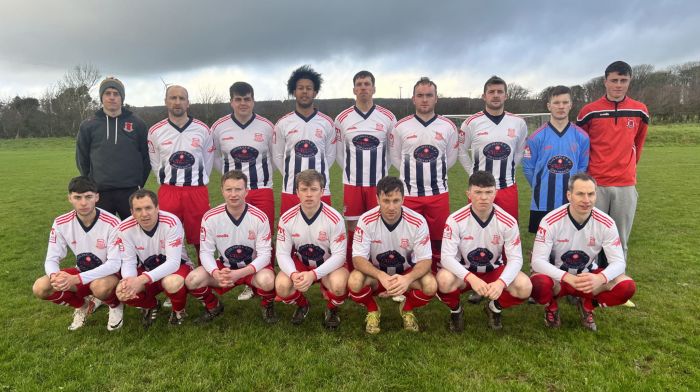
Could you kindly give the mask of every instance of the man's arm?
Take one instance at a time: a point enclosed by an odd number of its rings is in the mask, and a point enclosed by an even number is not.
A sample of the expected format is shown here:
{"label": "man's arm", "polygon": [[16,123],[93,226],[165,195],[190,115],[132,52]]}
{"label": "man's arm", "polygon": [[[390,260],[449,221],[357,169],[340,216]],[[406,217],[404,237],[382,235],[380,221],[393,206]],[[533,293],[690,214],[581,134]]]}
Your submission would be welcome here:
{"label": "man's arm", "polygon": [[581,139],[579,146],[580,150],[578,168],[578,172],[586,172],[588,168],[590,156],[590,140],[588,136],[581,135],[580,139]]}
{"label": "man's arm", "polygon": [[455,164],[458,158],[460,145],[458,139],[458,131],[452,122],[450,120],[450,124],[453,128],[453,132],[450,132],[446,141],[446,159],[447,167],[450,168]]}
{"label": "man's arm", "polygon": [[608,265],[600,274],[605,276],[606,281],[610,281],[625,273],[626,265],[625,256],[622,247],[617,228],[614,221],[612,227],[605,229],[602,246],[608,261]]}
{"label": "man's arm", "polygon": [[211,132],[207,126],[202,125],[205,129],[206,136],[205,141],[202,147],[204,169],[208,176],[211,174],[212,168],[214,162],[215,154],[215,148],[214,143]]}
{"label": "man's arm", "polygon": [[60,261],[66,257],[67,251],[67,242],[57,229],[57,223],[54,221],[49,237],[46,259],[44,264],[46,275],[50,276],[60,271]]}
{"label": "man's arm", "polygon": [[170,227],[167,236],[165,254],[166,258],[165,262],[151,271],[145,272],[141,275],[145,275],[152,282],[158,281],[167,276],[176,272],[180,267],[182,260],[182,252],[184,240],[184,231],[181,223],[176,219],[177,224],[173,227]]}
{"label": "man's arm", "polygon": [[345,154],[345,138],[343,129],[341,124],[336,117],[334,126],[336,130],[336,161],[341,168],[345,168],[344,164]]}
{"label": "man's arm", "polygon": [[338,268],[342,267],[346,259],[347,245],[347,238],[344,221],[341,217],[337,223],[330,228],[330,248],[331,256],[320,266],[314,269],[317,279],[321,279]]}
{"label": "man's arm", "polygon": [[527,141],[528,132],[527,125],[524,120],[521,119],[521,125],[517,133],[517,139],[515,151],[514,161],[516,166],[519,165],[524,155],[526,145]]}
{"label": "man's arm", "polygon": [[545,274],[553,279],[560,282],[566,273],[549,262],[549,258],[552,251],[554,237],[551,232],[550,227],[543,222],[539,227],[535,237],[532,253],[531,266],[532,271]]}
{"label": "man's arm", "polygon": [[352,248],[352,259],[354,268],[358,270],[365,275],[378,280],[386,289],[385,283],[390,276],[385,272],[374,266],[374,264],[369,260],[371,256],[371,243],[372,237],[361,217],[360,218],[354,232]]}
{"label": "man's arm", "polygon": [[539,153],[539,138],[535,137],[537,135],[533,135],[527,139],[522,161],[523,172],[527,180],[531,187],[532,187],[535,182],[534,175]]}
{"label": "man's arm", "polygon": [[[634,142],[636,151],[636,163],[639,163],[647,134],[648,132],[648,114],[647,117],[643,117],[640,121],[640,125],[637,132],[635,136]],[[647,110],[646,107],[643,109]]]}
{"label": "man's arm", "polygon": [[142,174],[141,187],[144,187],[150,173],[151,169],[151,163],[148,150],[148,130],[145,124],[141,119],[137,119],[136,123],[137,129],[136,129],[138,137],[138,146],[139,152],[141,156],[143,169]]}
{"label": "man's arm", "polygon": [[160,167],[159,148],[157,139],[154,132],[152,133],[149,131],[147,138],[148,151],[150,163],[151,168],[153,172],[157,182],[159,182],[158,171]]}
{"label": "man's arm", "polygon": [[285,145],[286,141],[285,142],[284,132],[281,126],[280,121],[273,127],[272,146],[272,158],[274,166],[278,169],[281,174],[284,175],[284,167],[283,165]]}
{"label": "man's arm", "polygon": [[278,230],[276,242],[276,259],[281,271],[291,278],[292,273],[298,272],[291,256],[291,252],[293,248],[293,240],[281,222],[278,224]]}
{"label": "man's arm", "polygon": [[388,135],[389,147],[389,154],[391,165],[393,165],[397,170],[401,171],[401,158],[402,142],[399,130],[397,130],[395,126]]}
{"label": "man's arm", "polygon": [[[338,140],[339,136],[339,130],[336,129],[332,122],[328,122],[328,129],[326,134],[325,143],[325,157],[328,167],[332,166],[336,159],[337,147]],[[330,178],[325,180],[329,183]]]}
{"label": "man's arm", "polygon": [[514,225],[509,228],[507,228],[503,234],[504,240],[504,250],[507,258],[507,262],[500,276],[500,280],[502,280],[506,287],[510,285],[522,268],[523,260],[519,230],[517,225]]}
{"label": "man's arm", "polygon": [[464,281],[470,272],[459,262],[460,254],[459,245],[461,241],[462,235],[459,229],[459,225],[452,217],[448,217],[443,232],[441,251],[441,263],[443,267],[460,279]]}
{"label": "man's arm", "polygon": [[218,267],[214,256],[216,249],[216,233],[208,223],[208,221],[203,218],[201,223],[200,238],[200,250],[199,257],[201,265],[209,274],[212,274],[214,270],[218,269]]}
{"label": "man's arm", "polygon": [[128,236],[123,232],[119,232],[118,236],[118,245],[122,262],[121,267],[121,272],[122,278],[135,277],[138,275],[137,270],[137,265],[138,261],[135,247]]}
{"label": "man's arm", "polygon": [[269,222],[267,217],[265,215],[264,220],[256,220],[257,227],[256,228],[256,232],[255,249],[257,253],[256,258],[252,261],[250,265],[253,269],[252,273],[254,273],[261,270],[271,263],[271,235]]}

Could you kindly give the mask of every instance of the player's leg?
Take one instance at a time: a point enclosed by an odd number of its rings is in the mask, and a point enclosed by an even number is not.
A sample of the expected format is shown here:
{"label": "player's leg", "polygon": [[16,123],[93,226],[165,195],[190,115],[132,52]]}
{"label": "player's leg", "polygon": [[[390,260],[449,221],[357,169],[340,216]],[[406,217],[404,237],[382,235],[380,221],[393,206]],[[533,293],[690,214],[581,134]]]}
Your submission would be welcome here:
{"label": "player's leg", "polygon": [[90,289],[96,299],[97,298],[109,306],[109,313],[107,327],[109,331],[117,330],[123,326],[123,316],[124,304],[119,301],[116,294],[116,287],[119,282],[119,277],[115,274],[113,274],[105,277],[96,279],[90,283]]}
{"label": "player's leg", "polygon": [[278,319],[274,306],[275,290],[275,276],[273,268],[264,268],[254,274],[251,280],[251,284],[255,289],[256,294],[261,297],[262,316],[264,321],[269,324],[276,323]]}
{"label": "player's leg", "polygon": [[[636,283],[626,275],[622,275],[609,282],[599,287],[591,293],[580,293],[581,299],[577,305],[579,310],[582,325],[586,328],[592,331],[597,331],[597,326],[593,317],[593,312],[596,307],[602,307],[622,305],[629,301],[636,291]],[[600,273],[603,269],[599,269],[594,273]]]}
{"label": "player's leg", "polygon": [[440,267],[440,260],[442,237],[446,220],[450,214],[449,193],[447,192],[439,195],[428,197],[422,209],[422,214],[428,223],[431,241],[432,257],[433,261],[432,268],[434,275]]}
{"label": "player's leg", "polygon": [[498,190],[495,198],[493,203],[500,207],[517,220],[518,220],[519,216],[519,210],[518,191],[517,184]]}
{"label": "player's leg", "polygon": [[438,289],[437,295],[439,300],[445,304],[450,310],[450,317],[448,325],[449,330],[453,332],[461,332],[464,328],[464,312],[460,302],[460,294],[467,289],[467,284],[449,271],[443,268],[437,273],[436,278]]}
{"label": "player's leg", "polygon": [[[220,287],[217,281],[208,273],[204,267],[199,266],[187,275],[185,279],[185,286],[190,294],[202,303],[204,310],[202,314],[195,322],[199,323],[211,321],[223,313],[224,309],[223,305],[211,289]],[[216,263],[224,266],[220,262]]]}
{"label": "player's leg", "polygon": [[300,203],[298,196],[295,194],[293,194],[282,192],[280,198],[280,216],[290,209]]}
{"label": "player's leg", "polygon": [[376,334],[381,331],[380,324],[381,312],[374,297],[376,288],[378,287],[378,281],[371,277],[365,275],[358,270],[354,270],[349,274],[348,281],[348,295],[352,300],[367,309],[367,314],[365,320],[365,329],[368,334]]}
{"label": "player's leg", "polygon": [[185,280],[188,274],[192,271],[192,267],[187,264],[182,264],[178,270],[174,273],[164,277],[161,281],[161,284],[166,295],[171,300],[172,306],[172,310],[169,321],[171,325],[181,325],[186,317],[185,309],[187,296],[187,288],[185,285]]}
{"label": "player's leg", "polygon": [[187,242],[191,244],[195,247],[199,263],[201,266],[201,260],[199,260],[201,222],[204,215],[210,208],[208,190],[206,186],[197,186],[187,190],[182,196],[183,210],[183,225]]}
{"label": "player's leg", "polygon": [[[502,310],[523,303],[530,295],[532,291],[532,284],[529,278],[523,272],[519,272],[509,286],[505,287],[498,298],[490,301],[485,305],[484,310],[488,318],[488,324],[491,329],[498,330],[502,329],[502,324],[501,320]],[[489,276],[485,282],[490,283],[498,281],[498,278],[494,279],[494,277]],[[495,271],[499,271],[499,277],[502,267]]]}
{"label": "player's leg", "polygon": [[323,294],[327,301],[327,307],[324,313],[324,326],[329,329],[335,329],[339,327],[340,323],[340,318],[338,312],[338,307],[344,302],[348,295],[347,286],[349,272],[346,268],[342,267],[333,271],[329,274],[321,279],[321,286]]}
{"label": "player's leg", "polygon": [[297,307],[292,318],[292,323],[298,325],[303,322],[309,310],[309,304],[307,299],[300,291],[296,290],[290,277],[283,271],[279,271],[275,279],[275,291],[283,303],[291,305],[295,303]]}
{"label": "player's leg", "polygon": [[429,272],[424,275],[410,284],[405,296],[406,296],[406,301],[403,308],[404,311],[409,311],[427,305],[437,292],[438,288],[436,276]]}
{"label": "player's leg", "polygon": [[632,228],[637,206],[638,194],[635,186],[628,186],[624,187],[611,187],[615,195],[611,203],[609,215],[612,217],[616,224],[625,256],[627,258],[627,245]]}

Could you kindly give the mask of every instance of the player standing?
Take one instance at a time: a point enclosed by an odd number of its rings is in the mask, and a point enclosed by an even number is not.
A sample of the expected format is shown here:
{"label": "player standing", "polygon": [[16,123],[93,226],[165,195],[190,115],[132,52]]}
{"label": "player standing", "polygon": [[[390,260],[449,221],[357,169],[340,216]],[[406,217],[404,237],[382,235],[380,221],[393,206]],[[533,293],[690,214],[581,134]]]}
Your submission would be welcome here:
{"label": "player standing", "polygon": [[[558,309],[557,298],[568,295],[581,298],[577,303],[583,327],[596,332],[597,327],[593,317],[594,308],[600,306],[604,307],[625,304],[636,292],[636,283],[625,274],[626,263],[620,237],[613,219],[595,207],[597,192],[595,180],[587,173],[578,173],[570,178],[567,195],[569,203],[554,210],[543,218],[535,238],[532,259],[532,298],[545,306],[545,325],[554,328],[559,327],[561,323]],[[597,263],[600,251],[605,250],[609,263],[607,267],[601,269]]]}
{"label": "player standing", "polygon": [[456,163],[458,151],[458,134],[454,123],[448,119],[435,113],[435,106],[437,102],[437,86],[428,77],[422,77],[414,86],[412,100],[415,106],[416,113],[400,120],[390,136],[390,154],[392,164],[400,170],[400,177],[405,187],[404,205],[426,218],[430,233],[433,264],[433,271],[436,271],[440,258],[440,245],[445,221],[450,212],[447,170]]}
{"label": "player standing", "polygon": [[123,106],[125,95],[124,85],[118,78],[108,77],[100,83],[99,94],[102,107],[93,117],[81,123],[76,144],[76,162],[81,175],[89,177],[98,184],[100,195],[97,206],[124,219],[130,216],[128,198],[132,192],[144,186],[151,169],[148,152],[147,139],[148,132],[145,123],[135,114]]}
{"label": "player standing", "polygon": [[122,279],[117,286],[117,295],[120,300],[131,306],[142,308],[142,325],[146,328],[150,327],[155,320],[161,306],[155,296],[164,291],[172,303],[172,311],[168,322],[173,325],[181,325],[186,317],[185,310],[187,295],[185,284],[185,278],[192,269],[192,265],[184,248],[184,231],[178,216],[159,209],[158,196],[148,189],[140,189],[133,193],[129,200],[131,206],[132,216],[122,222],[119,228],[119,239],[122,262],[121,271]]}
{"label": "player standing", "polygon": [[[522,264],[521,242],[517,221],[493,201],[497,197],[496,180],[490,172],[476,171],[470,176],[467,196],[471,203],[451,214],[445,223],[442,246],[442,268],[437,275],[439,297],[450,309],[451,313],[449,327],[451,331],[460,332],[464,329],[463,310],[460,304],[460,293],[471,290],[491,300],[485,305],[484,310],[488,317],[488,325],[495,330],[502,329],[501,310],[521,303],[530,296],[532,285],[527,276],[521,272]],[[508,258],[504,261],[503,252]]]}
{"label": "player standing", "polygon": [[293,71],[287,83],[287,92],[295,97],[295,111],[289,113],[281,118],[274,127],[273,146],[273,157],[275,165],[282,174],[281,214],[300,202],[296,194],[295,177],[301,170],[312,169],[318,171],[323,177],[325,185],[323,191],[322,202],[331,205],[329,182],[329,169],[335,160],[336,152],[336,133],[332,118],[318,111],[313,105],[316,96],[320,90],[322,82],[321,75],[308,66],[302,66]]}
{"label": "player standing", "polygon": [[[121,263],[117,241],[118,219],[110,213],[96,207],[99,197],[97,185],[88,177],[80,176],[72,179],[68,186],[68,199],[74,210],[54,219],[50,235],[46,259],[44,264],[46,275],[37,279],[33,286],[33,293],[37,298],[68,306],[75,308],[73,320],[68,329],[75,330],[83,326],[87,316],[92,313],[100,299],[110,306],[107,329],[111,331],[121,328],[123,317],[123,306],[115,296],[115,288],[119,279],[116,274],[119,270]],[[60,269],[59,263],[66,257],[68,247],[76,257],[75,267]],[[97,300],[87,299],[92,294]]]}
{"label": "player standing", "polygon": [[301,202],[280,216],[277,235],[276,256],[280,270],[277,275],[275,285],[277,294],[285,304],[297,304],[292,320],[292,324],[301,324],[309,312],[309,304],[304,294],[314,282],[320,281],[321,291],[327,301],[327,307],[324,316],[323,325],[329,329],[337,329],[341,323],[337,307],[342,304],[347,296],[347,282],[349,273],[344,265],[346,248],[346,234],[341,215],[321,200],[326,179],[319,172],[310,169],[303,171],[296,175],[294,187]]}
{"label": "player standing", "polygon": [[389,167],[388,138],[396,122],[395,116],[387,109],[373,103],[373,97],[375,90],[375,76],[370,71],[359,71],[353,78],[353,92],[356,97],[355,104],[338,115],[335,120],[335,126],[338,131],[337,152],[337,161],[343,171],[343,186],[344,212],[348,236],[347,266],[352,266],[352,239],[359,216],[377,206],[376,186],[378,181],[387,175]]}
{"label": "player standing", "polygon": [[[275,323],[277,319],[274,308],[274,288],[275,276],[271,261],[271,235],[267,216],[259,209],[245,201],[247,197],[247,176],[240,170],[226,171],[221,180],[221,189],[225,202],[207,212],[203,218],[201,233],[201,258],[202,264],[186,277],[186,286],[190,293],[204,304],[205,310],[199,320],[203,322],[208,322],[223,313],[223,304],[212,292],[212,288],[221,295],[236,286],[244,284],[252,288],[262,298],[263,318],[267,323]],[[219,255],[218,259],[213,258],[217,250]]]}
{"label": "player standing", "polygon": [[556,86],[549,91],[547,107],[550,112],[550,121],[528,137],[522,164],[525,176],[532,188],[532,199],[530,208],[529,231],[535,234],[542,218],[549,212],[567,202],[566,193],[570,176],[579,172],[585,172],[588,166],[590,144],[588,135],[577,126],[569,121],[569,113],[572,107],[571,90],[565,86]]}
{"label": "player standing", "polygon": [[187,241],[199,251],[199,236],[201,220],[205,212],[209,209],[208,184],[214,156],[214,147],[211,132],[206,124],[188,115],[189,102],[187,90],[183,86],[171,85],[166,90],[165,102],[168,112],[168,117],[151,127],[148,137],[149,153],[152,167],[159,184],[158,195],[160,202],[160,208],[177,216],[183,225]]}
{"label": "player standing", "polygon": [[353,246],[353,260],[355,267],[348,280],[351,299],[367,308],[366,325],[366,332],[373,334],[380,333],[380,310],[374,298],[375,295],[385,293],[391,297],[405,294],[406,300],[399,306],[405,329],[416,333],[420,330],[413,309],[426,305],[437,291],[437,283],[431,271],[431,263],[432,252],[429,244],[430,238],[427,223],[423,217],[403,205],[404,195],[404,184],[396,177],[387,176],[381,179],[376,185],[376,195],[378,206],[362,214],[356,228]]}

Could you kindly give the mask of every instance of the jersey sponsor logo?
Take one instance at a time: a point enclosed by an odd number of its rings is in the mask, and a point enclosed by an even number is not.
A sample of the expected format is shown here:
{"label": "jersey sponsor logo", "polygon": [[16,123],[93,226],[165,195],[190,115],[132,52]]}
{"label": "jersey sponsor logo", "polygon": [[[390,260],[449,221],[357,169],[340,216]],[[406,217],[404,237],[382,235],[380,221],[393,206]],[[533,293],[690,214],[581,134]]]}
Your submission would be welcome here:
{"label": "jersey sponsor logo", "polygon": [[538,227],[537,231],[534,242],[545,242],[546,233],[546,229],[545,229],[540,226],[541,227]]}
{"label": "jersey sponsor logo", "polygon": [[174,143],[170,140],[167,140],[162,143],[160,144],[163,146],[171,145]]}
{"label": "jersey sponsor logo", "polygon": [[436,161],[439,154],[439,151],[437,147],[430,145],[421,145],[414,150],[414,157],[418,162],[427,163]]}
{"label": "jersey sponsor logo", "polygon": [[125,122],[124,125],[123,130],[126,132],[132,132],[133,130],[133,123],[131,122]]}
{"label": "jersey sponsor logo", "polygon": [[511,150],[510,146],[505,143],[501,142],[493,142],[486,145],[483,150],[483,154],[488,158],[494,160],[506,160],[510,156]]}
{"label": "jersey sponsor logo", "polygon": [[102,263],[101,259],[92,253],[88,252],[84,252],[86,253],[81,253],[76,256],[77,261],[76,265],[81,272],[85,272],[93,269],[103,264]]}
{"label": "jersey sponsor logo", "polygon": [[198,138],[192,138],[191,145],[194,148],[200,148],[201,146],[200,139]]}
{"label": "jersey sponsor logo", "polygon": [[376,258],[380,268],[382,271],[387,272],[388,268],[395,268],[397,273],[401,273],[404,269],[403,267],[406,261],[406,259],[398,252],[394,250],[389,250],[389,251],[377,254]]}
{"label": "jersey sponsor logo", "polygon": [[56,243],[56,235],[55,228],[52,228],[50,232],[49,241],[51,243]]}
{"label": "jersey sponsor logo", "polygon": [[143,251],[145,250],[145,247],[144,246],[136,245],[135,248],[136,250]]}
{"label": "jersey sponsor logo", "polygon": [[557,242],[560,243],[567,243],[570,241],[567,239],[558,239]]}
{"label": "jersey sponsor logo", "polygon": [[243,145],[244,146],[238,146],[232,149],[230,152],[231,157],[235,160],[239,162],[243,162],[245,163],[250,162],[254,162],[257,158],[259,154],[258,150],[252,147]]}
{"label": "jersey sponsor logo", "polygon": [[439,141],[443,141],[445,140],[443,134],[439,132],[435,132],[435,140]]}
{"label": "jersey sponsor logo", "polygon": [[412,135],[407,136],[405,140],[407,140],[417,138],[417,135],[416,134],[412,134]]}
{"label": "jersey sponsor logo", "polygon": [[484,267],[490,265],[491,260],[493,257],[493,253],[485,248],[477,248],[468,253],[467,258],[470,263],[471,267]]}
{"label": "jersey sponsor logo", "polygon": [[96,248],[101,250],[106,249],[106,243],[104,239],[98,239],[96,242]]}
{"label": "jersey sponsor logo", "polygon": [[295,144],[294,149],[296,155],[303,157],[310,157],[314,156],[318,153],[318,149],[314,143],[309,140],[301,140]]}
{"label": "jersey sponsor logo", "polygon": [[225,250],[224,254],[232,268],[237,269],[238,267],[237,263],[242,263],[246,265],[250,264],[253,259],[253,254],[254,250],[250,247],[243,245],[233,245]]}
{"label": "jersey sponsor logo", "polygon": [[258,142],[264,142],[264,135],[261,133],[255,133],[254,138],[255,141]]}
{"label": "jersey sponsor logo", "polygon": [[222,137],[222,141],[230,141],[234,140],[234,137],[232,136],[228,136],[223,138]]}
{"label": "jersey sponsor logo", "polygon": [[591,236],[589,238],[588,246],[592,247],[595,246],[596,242],[595,237]]}
{"label": "jersey sponsor logo", "polygon": [[380,123],[377,123],[375,129],[379,131],[383,131],[384,129],[384,125]]}
{"label": "jersey sponsor logo", "polygon": [[294,233],[290,236],[293,238],[299,238],[302,236],[298,233]]}
{"label": "jersey sponsor logo", "polygon": [[499,245],[501,241],[501,236],[498,234],[494,234],[492,238],[491,244],[495,245]]}
{"label": "jersey sponsor logo", "polygon": [[562,263],[561,269],[566,270],[575,270],[580,273],[585,267],[589,261],[589,256],[585,252],[578,250],[570,250],[561,255],[561,259]]}
{"label": "jersey sponsor logo", "polygon": [[317,240],[320,241],[328,241],[328,237],[326,232],[324,231],[319,231],[318,237]]}
{"label": "jersey sponsor logo", "polygon": [[216,238],[229,238],[229,235],[224,233],[225,234],[218,234],[217,233]]}
{"label": "jersey sponsor logo", "polygon": [[298,129],[294,129],[292,130],[287,134],[290,135],[300,132],[299,131]]}
{"label": "jersey sponsor logo", "polygon": [[166,256],[161,254],[157,254],[159,255],[153,255],[149,257],[141,263],[146,271],[151,271],[163,264],[166,260]]}
{"label": "jersey sponsor logo", "polygon": [[180,169],[185,169],[193,167],[195,160],[194,156],[190,153],[186,151],[177,151],[171,155],[169,159],[169,163],[173,168]]}
{"label": "jersey sponsor logo", "polygon": [[211,145],[207,150],[206,149],[207,153],[211,153],[215,151],[216,149],[216,148],[212,143],[212,147]]}
{"label": "jersey sponsor logo", "polygon": [[516,136],[515,129],[513,128],[508,128],[507,132],[507,136],[510,138],[515,138]]}
{"label": "jersey sponsor logo", "polygon": [[384,242],[381,240],[372,240],[371,243],[374,244],[381,244]]}
{"label": "jersey sponsor logo", "polygon": [[308,266],[310,262],[314,262],[317,266],[322,264],[325,253],[323,249],[318,246],[314,244],[306,244],[299,247],[299,249],[297,253],[304,264]]}
{"label": "jersey sponsor logo", "polygon": [[443,239],[448,239],[448,240],[452,238],[452,230],[450,226],[446,224],[444,227],[443,235]]}
{"label": "jersey sponsor logo", "polygon": [[474,240],[474,237],[470,235],[463,237],[463,240]]}
{"label": "jersey sponsor logo", "polygon": [[488,135],[488,131],[481,131],[483,132],[479,132],[475,135],[480,136],[486,136]]}
{"label": "jersey sponsor logo", "polygon": [[573,167],[573,163],[571,159],[565,156],[561,155],[556,155],[549,159],[547,163],[547,168],[551,174],[565,174],[570,172]]}
{"label": "jersey sponsor logo", "polygon": [[352,142],[355,147],[361,150],[376,150],[380,142],[378,138],[370,135],[358,135],[352,138]]}
{"label": "jersey sponsor logo", "polygon": [[253,230],[249,230],[248,233],[248,240],[255,240],[256,238],[256,234]]}
{"label": "jersey sponsor logo", "polygon": [[361,243],[363,240],[363,236],[364,232],[360,227],[356,227],[354,233],[353,242],[356,242]]}

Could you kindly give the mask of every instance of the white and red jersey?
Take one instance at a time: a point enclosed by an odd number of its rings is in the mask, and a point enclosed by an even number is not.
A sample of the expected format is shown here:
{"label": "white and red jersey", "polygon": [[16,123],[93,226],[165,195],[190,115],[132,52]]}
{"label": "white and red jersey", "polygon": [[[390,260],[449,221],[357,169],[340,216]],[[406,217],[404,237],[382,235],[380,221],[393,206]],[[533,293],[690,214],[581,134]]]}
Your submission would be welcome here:
{"label": "white and red jersey", "polygon": [[326,181],[324,195],[330,195],[329,180],[329,169],[335,160],[336,154],[336,131],[331,118],[315,109],[313,113],[307,118],[295,111],[287,114],[278,121],[274,128],[273,145],[273,158],[275,166],[279,169],[283,177],[282,193],[296,194],[295,183],[294,179],[297,173],[309,169],[314,169],[323,175]]}
{"label": "white and red jersey", "polygon": [[250,189],[272,188],[272,152],[273,124],[265,118],[254,113],[251,118],[246,124],[240,123],[232,114],[222,117],[212,125],[211,131],[216,152],[216,169],[223,174],[231,170],[240,170],[247,175]]}
{"label": "white and red jersey", "polygon": [[60,262],[66,257],[68,247],[76,257],[76,266],[80,271],[79,277],[82,284],[87,284],[96,279],[110,275],[119,271],[121,264],[121,260],[118,247],[117,234],[120,222],[118,218],[106,211],[96,207],[96,216],[91,226],[85,227],[75,211],[61,215],[54,220],[49,237],[47,253],[45,261],[45,272],[49,276],[60,271]]}
{"label": "white and red jersey", "polygon": [[362,257],[366,259],[379,269],[390,275],[402,274],[414,267],[417,262],[426,260],[431,262],[432,256],[428,227],[426,221],[421,215],[403,205],[401,216],[397,222],[388,226],[382,218],[378,207],[369,210],[360,217],[354,233],[352,248],[353,257]]}
{"label": "white and red jersey", "polygon": [[545,274],[558,281],[567,273],[575,275],[584,272],[592,272],[598,268],[597,259],[600,251],[604,250],[609,264],[602,273],[609,282],[625,272],[626,264],[616,224],[612,218],[595,207],[588,219],[582,224],[578,224],[569,212],[568,203],[549,213],[542,219],[534,240],[532,259],[532,271]]}
{"label": "white and red jersey", "polygon": [[137,267],[141,267],[152,282],[156,282],[168,275],[175,273],[183,263],[191,264],[184,246],[184,232],[182,224],[176,215],[160,210],[156,226],[150,231],[146,232],[132,216],[123,221],[119,227],[119,244],[122,260],[121,277],[132,277],[138,275]]}
{"label": "white and red jersey", "polygon": [[335,126],[338,131],[337,153],[336,158],[338,163],[343,170],[343,184],[355,186],[375,186],[380,179],[387,175],[389,167],[388,136],[392,131],[396,123],[396,118],[389,110],[375,104],[366,114],[362,112],[354,105],[339,114],[335,120]]}
{"label": "white and red jersey", "polygon": [[442,266],[459,278],[464,280],[469,273],[489,273],[504,264],[502,257],[503,249],[507,257],[507,262],[500,277],[506,286],[510,285],[522,267],[523,262],[519,230],[516,220],[510,215],[494,203],[490,216],[484,222],[472,212],[471,203],[448,216],[442,237],[441,260]]}
{"label": "white and red jersey", "polygon": [[436,195],[448,192],[447,173],[448,169],[456,162],[458,153],[458,136],[457,129],[454,123],[445,117],[437,115],[430,120],[425,122],[415,115],[411,115],[399,120],[389,138],[391,162],[400,172],[400,178],[404,181],[405,195],[410,196],[427,196]]}
{"label": "white and red jersey", "polygon": [[225,204],[221,204],[205,213],[202,219],[200,241],[200,258],[202,266],[211,274],[218,267],[214,255],[218,251],[220,261],[227,267],[235,270],[251,265],[256,273],[271,263],[271,236],[270,227],[267,216],[259,209],[247,203],[245,209],[239,219],[235,219],[228,211]]}
{"label": "white and red jersey", "polygon": [[214,157],[214,147],[211,132],[206,124],[190,117],[188,122],[181,128],[174,124],[168,119],[164,119],[149,129],[148,139],[149,155],[152,169],[159,184],[164,184],[180,186],[199,186],[208,184]]}
{"label": "white and red jersey", "polygon": [[462,123],[460,130],[460,139],[459,158],[461,163],[469,175],[478,170],[485,171],[492,173],[496,179],[497,189],[502,189],[515,184],[515,170],[524,156],[528,133],[527,126],[522,118],[506,111],[498,125],[482,111],[471,116]]}
{"label": "white and red jersey", "polygon": [[279,220],[276,247],[276,257],[280,269],[290,276],[293,272],[297,272],[294,262],[291,256],[293,252],[304,265],[314,268],[317,279],[321,279],[333,271],[343,266],[346,258],[346,233],[344,220],[338,212],[321,201],[321,206],[314,216],[307,218],[301,210],[300,205],[297,205],[281,215]]}

